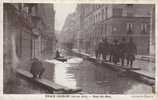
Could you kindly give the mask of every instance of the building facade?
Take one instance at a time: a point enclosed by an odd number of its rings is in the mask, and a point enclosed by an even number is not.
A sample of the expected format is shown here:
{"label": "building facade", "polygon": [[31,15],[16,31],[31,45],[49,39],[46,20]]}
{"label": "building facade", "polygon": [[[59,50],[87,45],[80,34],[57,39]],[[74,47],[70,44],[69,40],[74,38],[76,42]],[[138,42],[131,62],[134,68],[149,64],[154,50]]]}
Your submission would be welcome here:
{"label": "building facade", "polygon": [[[14,7],[18,10],[19,10],[21,15],[18,17],[21,17],[21,21],[24,20],[25,20],[24,24],[30,27],[24,27],[26,26],[19,28],[21,29],[19,35],[17,35],[17,52],[20,57],[25,59],[28,58],[28,60],[31,56],[31,58],[35,57],[40,58],[51,57],[53,54],[55,47],[55,34],[54,36],[55,13],[53,4],[13,4]],[[20,20],[19,23],[21,23]]]}
{"label": "building facade", "polygon": [[128,39],[129,37],[133,37],[135,43],[136,43],[138,51],[138,54],[149,54],[150,43],[151,25],[151,17],[152,7],[155,5],[145,4],[140,4],[142,5],[136,4],[78,4],[80,19],[80,30],[82,31],[80,34],[80,47],[85,50],[84,51],[88,53],[93,54],[96,46],[99,42],[102,39],[106,37],[107,38],[109,42],[111,42],[115,39],[116,39],[120,40],[123,36],[124,37]]}
{"label": "building facade", "polygon": [[[55,49],[55,44],[54,25],[55,13],[54,9],[53,4],[32,4],[26,3],[28,4],[16,3],[4,3],[3,24],[4,28],[3,33],[3,52],[4,50],[3,57],[3,61],[4,83],[4,88],[6,88],[8,80],[13,79],[15,79],[11,77],[15,76],[14,73],[14,69],[19,66],[21,66],[17,64],[19,64],[23,65],[20,67],[26,67],[25,62],[30,60],[31,58],[36,57],[40,59],[47,58],[51,58]],[[28,62],[27,65],[28,67]]]}
{"label": "building facade", "polygon": [[50,57],[55,53],[56,43],[55,28],[54,30],[55,26],[55,13],[53,4],[38,4],[34,7],[33,11],[36,13],[34,14],[40,18],[40,22],[37,25],[38,28],[40,33],[41,33],[41,37],[39,38],[41,42],[37,42],[40,43],[41,43],[41,47],[38,48],[40,49],[38,49],[42,56],[45,56]]}
{"label": "building facade", "polygon": [[78,22],[77,17],[77,13],[75,12],[70,14],[69,14],[66,19],[64,24],[60,33],[61,39],[60,39],[62,43],[65,43],[63,44],[67,45],[67,47],[72,49],[73,48],[77,48],[75,47],[76,45],[77,40],[76,42],[76,40],[79,28],[78,25],[80,25],[76,22]]}

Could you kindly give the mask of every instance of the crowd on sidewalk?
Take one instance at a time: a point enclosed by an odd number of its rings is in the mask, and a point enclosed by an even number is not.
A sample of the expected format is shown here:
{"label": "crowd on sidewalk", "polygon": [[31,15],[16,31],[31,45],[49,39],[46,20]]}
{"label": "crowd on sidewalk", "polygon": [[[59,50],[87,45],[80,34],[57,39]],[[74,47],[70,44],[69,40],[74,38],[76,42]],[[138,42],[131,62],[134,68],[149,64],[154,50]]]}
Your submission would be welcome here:
{"label": "crowd on sidewalk", "polygon": [[[96,45],[95,55],[97,60],[100,60],[102,57],[104,61],[114,62],[112,63],[116,64],[120,62],[121,62],[121,64],[123,67],[126,59],[127,64],[126,62],[127,66],[130,65],[130,68],[132,68],[134,60],[135,60],[135,57],[137,53],[137,48],[132,38],[129,38],[128,42],[126,39],[127,38],[122,38],[120,41],[115,39],[114,39],[112,43],[109,43],[106,38],[102,39],[98,44],[99,45]],[[107,59],[107,56],[109,56],[109,59]]]}

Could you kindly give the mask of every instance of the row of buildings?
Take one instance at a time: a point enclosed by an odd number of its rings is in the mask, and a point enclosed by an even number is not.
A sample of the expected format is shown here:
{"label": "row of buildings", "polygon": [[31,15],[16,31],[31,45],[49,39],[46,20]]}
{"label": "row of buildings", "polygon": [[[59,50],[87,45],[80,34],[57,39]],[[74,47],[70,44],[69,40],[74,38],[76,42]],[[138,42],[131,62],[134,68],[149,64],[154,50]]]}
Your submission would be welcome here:
{"label": "row of buildings", "polygon": [[[4,53],[4,57],[3,62],[4,60],[4,66],[3,70],[4,74],[4,85],[5,85],[12,74],[13,69],[17,66],[14,64],[18,61],[21,63],[29,60],[34,57],[36,57],[40,59],[47,58],[52,58],[54,53],[55,53],[56,43],[56,38],[54,33],[55,17],[55,12],[53,4],[41,4],[21,3],[4,3],[3,8],[4,8],[3,13],[4,11],[3,18],[3,31],[4,29],[3,38],[3,43],[4,43],[3,47]],[[22,67],[25,65],[21,66]]]}
{"label": "row of buildings", "polygon": [[78,16],[76,12],[73,13],[69,14],[66,18],[65,22],[60,33],[60,37],[59,40],[61,43],[62,44],[67,47],[72,49],[75,45],[76,47],[76,44],[72,41],[76,41],[76,35],[79,30],[79,23],[76,22],[79,22],[77,18]]}
{"label": "row of buildings", "polygon": [[75,12],[76,14],[76,26],[79,27],[79,30],[74,28],[75,32],[74,33],[75,37],[75,41],[73,41],[75,44],[75,48],[79,49],[90,54],[94,54],[94,50],[96,49],[96,45],[98,44],[100,40],[106,37],[107,38],[109,42],[111,42],[115,39],[116,39],[120,40],[123,36],[124,37],[128,40],[129,37],[132,37],[137,46],[138,52],[138,54],[143,55],[149,55],[152,50],[152,54],[154,53],[153,49],[155,40],[155,17],[154,19],[155,13],[154,8],[155,6],[151,4],[78,4]]}

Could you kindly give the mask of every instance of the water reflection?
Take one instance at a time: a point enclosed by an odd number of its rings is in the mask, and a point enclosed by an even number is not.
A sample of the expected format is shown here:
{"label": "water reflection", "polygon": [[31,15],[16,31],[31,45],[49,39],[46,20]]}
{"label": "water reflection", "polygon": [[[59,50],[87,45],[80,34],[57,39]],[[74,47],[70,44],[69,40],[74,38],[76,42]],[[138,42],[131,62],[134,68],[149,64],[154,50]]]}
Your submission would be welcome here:
{"label": "water reflection", "polygon": [[54,63],[55,64],[54,69],[54,81],[53,79],[54,82],[65,86],[71,88],[76,88],[76,81],[73,74],[71,74],[67,72],[69,67],[71,67],[68,63],[64,63],[59,61],[53,60],[45,60],[48,62]]}
{"label": "water reflection", "polygon": [[78,57],[74,57],[70,59],[68,59],[67,63],[76,63],[74,64],[80,63],[84,60],[83,59]]}
{"label": "water reflection", "polygon": [[[63,63],[59,61],[53,60],[47,61],[50,62],[55,63],[54,74],[54,82],[55,82],[62,85],[73,88],[79,87],[82,88],[83,92],[96,94],[100,93],[99,94],[105,93],[103,94],[116,94],[135,93],[151,93],[151,87],[144,84],[136,81],[137,80],[132,79],[125,75],[126,76],[120,76],[118,72],[112,70],[107,68],[106,66],[97,65],[93,63],[86,60],[84,60],[81,58],[75,57],[70,58],[68,61]],[[139,91],[136,90],[138,89]]]}

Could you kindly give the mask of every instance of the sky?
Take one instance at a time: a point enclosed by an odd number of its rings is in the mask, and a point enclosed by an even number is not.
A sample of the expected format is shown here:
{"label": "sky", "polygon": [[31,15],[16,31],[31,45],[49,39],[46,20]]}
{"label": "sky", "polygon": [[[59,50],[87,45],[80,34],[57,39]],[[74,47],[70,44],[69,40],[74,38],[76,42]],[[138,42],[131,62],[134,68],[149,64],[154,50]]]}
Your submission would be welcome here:
{"label": "sky", "polygon": [[59,30],[60,31],[61,30],[63,25],[64,25],[64,22],[66,18],[68,15],[69,14],[75,11],[76,5],[77,4],[63,4],[59,3],[61,4],[54,4],[55,12],[55,30]]}

